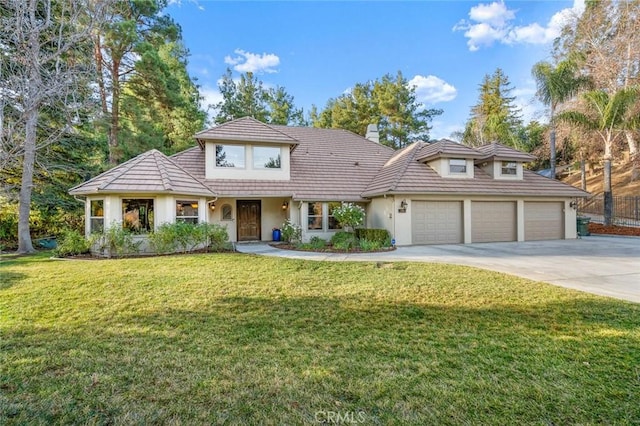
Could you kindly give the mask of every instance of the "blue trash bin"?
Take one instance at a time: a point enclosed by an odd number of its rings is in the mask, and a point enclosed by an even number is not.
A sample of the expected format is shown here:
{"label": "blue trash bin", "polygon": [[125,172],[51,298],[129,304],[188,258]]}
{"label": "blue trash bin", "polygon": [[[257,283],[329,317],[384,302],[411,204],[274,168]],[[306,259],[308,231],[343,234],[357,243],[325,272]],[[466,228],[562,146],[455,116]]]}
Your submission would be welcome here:
{"label": "blue trash bin", "polygon": [[277,229],[273,229],[272,236],[273,241],[280,241],[281,239],[281,230],[276,228]]}

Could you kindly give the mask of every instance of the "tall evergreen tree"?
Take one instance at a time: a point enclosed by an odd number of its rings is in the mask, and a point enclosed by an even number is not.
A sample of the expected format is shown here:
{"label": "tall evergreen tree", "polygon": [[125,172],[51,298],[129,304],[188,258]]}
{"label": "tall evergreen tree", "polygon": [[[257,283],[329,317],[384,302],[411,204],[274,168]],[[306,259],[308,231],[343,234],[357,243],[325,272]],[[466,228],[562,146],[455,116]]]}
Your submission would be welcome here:
{"label": "tall evergreen tree", "polygon": [[251,72],[242,73],[236,83],[231,70],[227,69],[218,86],[223,99],[215,106],[217,111],[214,122],[220,124],[235,119],[248,116],[263,122],[282,125],[293,124],[304,125],[302,110],[295,107],[293,96],[287,93],[284,87],[279,86],[266,90],[262,81]]}
{"label": "tall evergreen tree", "polygon": [[164,147],[168,152],[186,143],[184,135],[202,127],[204,122],[204,115],[198,108],[197,88],[186,73],[186,62],[187,52],[182,45],[180,27],[167,15],[161,13],[166,5],[166,0],[133,0],[114,2],[111,8],[108,23],[93,34],[94,56],[98,74],[98,85],[103,115],[108,131],[109,163],[113,165],[126,158],[153,147]]}
{"label": "tall evergreen tree", "polygon": [[518,145],[518,134],[522,125],[519,109],[514,105],[515,97],[511,95],[513,88],[508,78],[499,67],[492,75],[485,75],[479,89],[480,93],[478,103],[471,109],[471,116],[465,126],[462,142],[470,146],[479,146],[496,141],[508,145],[514,146]]}
{"label": "tall evergreen tree", "polygon": [[441,114],[443,110],[426,108],[417,101],[414,87],[409,86],[408,82],[399,71],[395,76],[388,74],[377,80],[364,83],[357,83],[350,92],[328,101],[324,109],[320,112],[314,107],[310,116],[310,120],[313,126],[328,128],[342,128],[364,136],[369,124],[377,124],[379,129],[380,142],[395,148],[401,148],[415,140],[429,140],[430,123],[434,117]]}

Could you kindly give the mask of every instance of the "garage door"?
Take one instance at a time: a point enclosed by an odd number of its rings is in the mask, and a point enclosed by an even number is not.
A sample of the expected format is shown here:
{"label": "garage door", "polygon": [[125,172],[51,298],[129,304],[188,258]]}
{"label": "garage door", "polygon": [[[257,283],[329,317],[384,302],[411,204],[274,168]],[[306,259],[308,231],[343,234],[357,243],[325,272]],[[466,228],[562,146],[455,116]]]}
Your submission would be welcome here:
{"label": "garage door", "polygon": [[517,237],[516,206],[516,202],[471,202],[471,224],[472,242],[492,242],[515,241]]}
{"label": "garage door", "polygon": [[563,210],[564,206],[564,202],[524,202],[524,209],[525,235],[525,241],[561,239],[564,239],[564,214]]}
{"label": "garage door", "polygon": [[442,244],[463,243],[463,227],[462,202],[456,201],[412,201],[411,207],[412,213],[412,244]]}

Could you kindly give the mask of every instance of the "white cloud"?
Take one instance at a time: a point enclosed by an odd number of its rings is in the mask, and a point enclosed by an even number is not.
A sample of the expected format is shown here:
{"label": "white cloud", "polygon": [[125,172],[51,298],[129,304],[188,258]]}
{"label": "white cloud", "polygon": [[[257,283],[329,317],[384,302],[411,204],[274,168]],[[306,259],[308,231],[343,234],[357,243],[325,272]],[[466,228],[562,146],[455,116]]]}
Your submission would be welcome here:
{"label": "white cloud", "polygon": [[515,18],[515,13],[513,10],[509,10],[503,2],[494,2],[490,4],[480,4],[471,8],[469,15],[470,19],[474,21],[488,24],[495,27],[500,27],[505,25],[509,21]]}
{"label": "white cloud", "polygon": [[200,102],[201,108],[208,112],[209,119],[212,119],[215,114],[217,110],[215,107],[218,103],[222,102],[223,98],[217,87],[206,86],[201,87],[199,91],[202,98],[204,98]]}
{"label": "white cloud", "polygon": [[453,31],[464,31],[464,36],[468,39],[467,44],[470,51],[475,51],[482,47],[490,47],[496,42],[509,45],[514,44],[545,44],[551,42],[560,35],[562,27],[568,23],[573,17],[581,15],[585,7],[584,0],[574,0],[573,7],[563,9],[553,15],[545,26],[535,22],[527,25],[519,26],[512,24],[516,11],[508,9],[502,1],[495,1],[489,4],[480,4],[471,8],[469,14],[469,20],[462,20],[453,27]]}
{"label": "white cloud", "polygon": [[229,55],[224,58],[225,63],[233,66],[233,69],[239,72],[247,72],[258,73],[262,72],[269,73],[275,73],[278,71],[274,68],[280,64],[280,60],[277,55],[270,53],[257,54],[245,51],[241,49],[237,49],[233,52],[239,56],[233,57]]}
{"label": "white cloud", "polygon": [[453,100],[457,95],[457,90],[454,86],[435,76],[431,75],[425,76],[417,75],[407,82],[409,86],[414,86],[416,95],[418,102],[432,104],[440,102],[445,102]]}
{"label": "white cloud", "polygon": [[438,120],[434,120],[432,123],[432,130],[430,130],[430,138],[433,140],[439,140],[444,138],[460,142],[455,134],[458,132],[464,131],[464,125],[458,124],[446,124]]}

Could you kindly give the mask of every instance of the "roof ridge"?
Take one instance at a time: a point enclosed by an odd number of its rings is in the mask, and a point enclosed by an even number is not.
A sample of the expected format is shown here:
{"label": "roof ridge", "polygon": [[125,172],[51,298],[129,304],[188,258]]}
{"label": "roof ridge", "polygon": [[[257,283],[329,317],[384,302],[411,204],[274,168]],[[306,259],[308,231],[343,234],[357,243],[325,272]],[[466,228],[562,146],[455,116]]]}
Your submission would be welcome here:
{"label": "roof ridge", "polygon": [[164,189],[169,191],[173,191],[172,183],[165,165],[162,161],[158,161],[158,159],[156,156],[156,152],[161,155],[159,160],[165,160],[165,159],[170,161],[168,157],[159,151],[156,150],[154,153],[153,151],[155,163],[156,161],[156,166],[160,174],[160,175]]}
{"label": "roof ridge", "polygon": [[392,185],[389,189],[391,191],[396,189],[402,176],[405,174],[411,162],[415,157],[416,154],[422,146],[423,142],[415,142],[406,148],[410,148],[412,152],[407,155],[407,159],[403,168],[398,172],[394,181]]}
{"label": "roof ridge", "polygon": [[[108,180],[98,187],[98,190],[106,189],[112,183],[134,167],[134,166],[138,164],[154,151],[158,151],[155,149],[154,149],[144,152],[112,169],[105,171],[103,174],[106,174],[114,170],[123,169],[112,178]],[[93,178],[88,181],[99,178],[102,174],[101,174]]]}
{"label": "roof ridge", "polygon": [[273,127],[269,124],[267,123],[261,122],[258,120],[254,119],[254,120],[263,125],[274,131],[279,133],[295,141],[300,142],[299,140],[292,136],[280,130]]}

